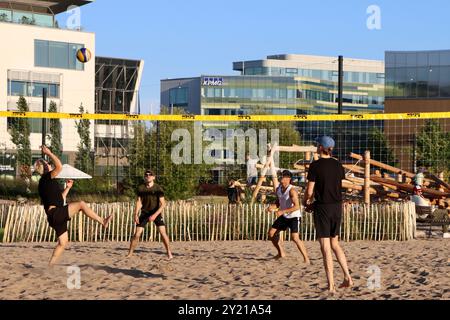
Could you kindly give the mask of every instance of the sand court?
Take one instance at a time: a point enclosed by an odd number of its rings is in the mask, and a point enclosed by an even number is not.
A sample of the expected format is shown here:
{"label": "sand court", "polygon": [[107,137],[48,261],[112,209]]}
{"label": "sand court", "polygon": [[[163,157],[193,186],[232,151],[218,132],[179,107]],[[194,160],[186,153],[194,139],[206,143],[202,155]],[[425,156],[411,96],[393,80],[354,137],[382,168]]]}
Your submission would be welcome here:
{"label": "sand court", "polygon": [[[172,244],[175,259],[168,261],[160,243],[142,242],[131,259],[125,259],[129,243],[72,243],[57,266],[49,268],[47,263],[54,247],[54,243],[32,243],[0,244],[0,299],[68,299],[72,300],[95,299],[235,299],[381,299],[450,299],[450,248],[448,239],[433,239],[402,242],[387,241],[382,242],[357,241],[343,244],[355,284],[353,289],[339,290],[333,298],[328,294],[319,246],[317,242],[305,242],[313,263],[310,267],[302,263],[302,258],[293,243],[284,243],[288,257],[278,262],[272,258],[276,254],[268,241],[203,242],[176,242]],[[79,267],[79,289],[68,289],[68,279],[75,274],[67,268]],[[342,274],[335,261],[335,276],[337,286],[342,280]],[[379,289],[376,281],[377,269],[379,268]]]}

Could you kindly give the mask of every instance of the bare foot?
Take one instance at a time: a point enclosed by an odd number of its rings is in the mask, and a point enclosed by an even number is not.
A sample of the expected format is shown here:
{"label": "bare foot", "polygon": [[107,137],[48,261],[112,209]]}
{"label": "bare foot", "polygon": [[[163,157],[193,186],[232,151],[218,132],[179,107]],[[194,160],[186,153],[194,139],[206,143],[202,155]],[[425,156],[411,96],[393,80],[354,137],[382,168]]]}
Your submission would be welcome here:
{"label": "bare foot", "polygon": [[168,260],[172,260],[173,258],[173,256],[171,252],[169,252],[168,255]]}
{"label": "bare foot", "polygon": [[336,294],[336,290],[334,286],[330,287],[329,287],[328,291],[330,295],[332,295]]}
{"label": "bare foot", "polygon": [[273,259],[277,260],[282,259],[286,257],[285,255],[278,255],[273,258]]}
{"label": "bare foot", "polygon": [[351,278],[347,279],[345,279],[343,283],[338,287],[340,288],[349,288],[353,287],[354,284]]}
{"label": "bare foot", "polygon": [[307,265],[312,265],[311,261],[308,259],[303,261],[305,262],[304,263]]}
{"label": "bare foot", "polygon": [[109,226],[109,222],[110,223],[113,217],[113,215],[111,215],[109,216],[103,220],[103,226],[106,230]]}
{"label": "bare foot", "polygon": [[132,253],[128,253],[130,254],[127,254],[126,258],[130,258],[132,255]]}

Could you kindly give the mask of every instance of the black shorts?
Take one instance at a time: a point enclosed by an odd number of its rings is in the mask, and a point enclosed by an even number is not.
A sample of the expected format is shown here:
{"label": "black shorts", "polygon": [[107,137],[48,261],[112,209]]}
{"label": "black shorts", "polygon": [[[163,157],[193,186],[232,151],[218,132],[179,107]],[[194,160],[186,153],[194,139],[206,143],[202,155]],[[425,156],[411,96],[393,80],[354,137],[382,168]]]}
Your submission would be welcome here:
{"label": "black shorts", "polygon": [[[154,213],[155,212],[151,212],[142,210],[141,213],[141,215],[139,217],[139,224],[137,224],[137,227],[140,227],[145,228],[145,227],[149,221],[149,219]],[[158,215],[154,222],[154,223],[157,227],[164,226],[166,226],[165,225],[161,212],[161,214]]]}
{"label": "black shorts", "polygon": [[68,206],[63,206],[65,207],[57,207],[52,209],[47,212],[47,220],[49,224],[56,232],[56,234],[58,238],[66,232],[68,231],[67,224],[67,222],[71,220],[69,214]]}
{"label": "black shorts", "polygon": [[333,238],[340,235],[340,229],[342,218],[342,203],[337,203],[335,204],[314,204],[314,223],[316,231],[316,238]]}
{"label": "black shorts", "polygon": [[299,231],[299,227],[301,219],[299,218],[286,218],[286,217],[282,215],[276,219],[272,226],[272,228],[276,229],[280,231],[285,231],[288,227],[291,231],[291,233],[298,233]]}

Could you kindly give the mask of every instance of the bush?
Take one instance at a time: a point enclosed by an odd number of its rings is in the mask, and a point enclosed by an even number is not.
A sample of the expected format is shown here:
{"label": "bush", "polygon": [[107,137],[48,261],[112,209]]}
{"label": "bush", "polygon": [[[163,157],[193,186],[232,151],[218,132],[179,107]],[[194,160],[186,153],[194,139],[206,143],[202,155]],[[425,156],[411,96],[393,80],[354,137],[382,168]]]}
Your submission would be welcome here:
{"label": "bush", "polygon": [[15,179],[13,180],[1,178],[0,181],[0,197],[7,199],[15,199],[19,196],[29,198],[39,198],[37,189],[38,183],[34,181],[30,183],[30,188],[31,192],[29,194],[27,191],[27,186],[24,180],[20,179]]}
{"label": "bush", "polygon": [[4,230],[3,228],[0,228],[0,242],[3,242]]}

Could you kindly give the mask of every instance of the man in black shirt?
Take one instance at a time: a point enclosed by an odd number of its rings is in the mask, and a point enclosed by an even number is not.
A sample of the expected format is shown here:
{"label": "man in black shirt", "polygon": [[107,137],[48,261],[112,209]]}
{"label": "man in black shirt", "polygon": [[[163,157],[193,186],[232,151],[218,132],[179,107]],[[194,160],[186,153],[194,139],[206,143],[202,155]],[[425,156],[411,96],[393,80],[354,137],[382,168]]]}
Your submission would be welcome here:
{"label": "man in black shirt", "polygon": [[[112,217],[112,215],[104,219],[100,217],[95,213],[82,201],[65,205],[65,198],[69,190],[62,191],[56,179],[62,169],[62,164],[58,157],[51,152],[46,146],[42,146],[42,154],[49,156],[55,167],[52,171],[49,164],[45,159],[38,159],[34,165],[35,171],[41,175],[38,188],[39,193],[47,218],[49,225],[55,230],[58,240],[58,244],[54,251],[49,265],[55,264],[60,256],[63,252],[68,242],[67,222],[74,216],[81,211],[90,218],[98,222],[105,228],[107,228]],[[71,187],[72,182],[69,183]]]}
{"label": "man in black shirt", "polygon": [[154,222],[160,233],[170,261],[173,257],[169,245],[169,238],[167,234],[165,224],[162,215],[162,213],[166,205],[162,188],[154,182],[155,178],[153,171],[147,170],[144,175],[145,184],[139,186],[137,192],[137,199],[135,207],[135,216],[136,230],[134,235],[131,240],[129,251],[127,258],[131,257],[148,222]]}
{"label": "man in black shirt", "polygon": [[344,281],[339,288],[351,287],[353,282],[349,272],[345,255],[338,241],[342,216],[342,180],[345,179],[345,172],[341,163],[337,160],[331,157],[332,152],[335,146],[334,140],[331,137],[325,136],[317,140],[318,147],[317,151],[320,155],[320,159],[311,164],[307,175],[308,183],[303,204],[309,208],[313,207],[314,213],[314,221],[317,237],[320,243],[330,292],[334,293],[335,289],[333,271],[333,261],[331,252],[333,251],[344,273]]}
{"label": "man in black shirt", "polygon": [[234,179],[230,179],[229,182],[227,190],[227,194],[229,202],[229,204],[238,204],[240,201],[239,191],[235,181]]}

